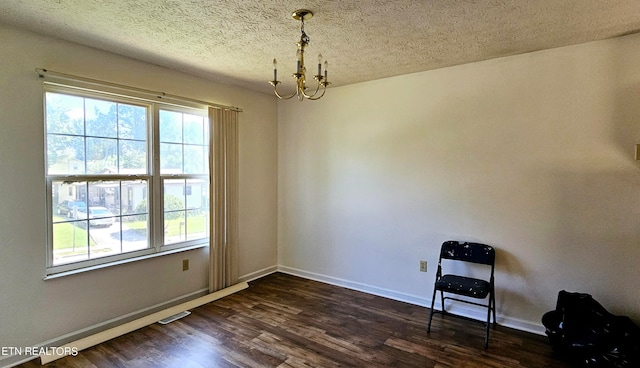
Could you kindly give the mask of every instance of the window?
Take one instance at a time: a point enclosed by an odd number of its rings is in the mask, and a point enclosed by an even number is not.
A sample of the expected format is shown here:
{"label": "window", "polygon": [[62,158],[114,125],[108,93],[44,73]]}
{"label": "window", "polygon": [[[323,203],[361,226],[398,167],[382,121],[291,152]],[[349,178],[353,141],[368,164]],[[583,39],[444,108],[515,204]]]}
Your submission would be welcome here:
{"label": "window", "polygon": [[208,209],[209,197],[208,156],[208,125],[202,116],[167,110],[160,110],[159,116],[160,128],[160,170],[164,192],[164,212],[165,244],[179,243],[185,241],[201,239],[208,236],[209,213]]}
{"label": "window", "polygon": [[209,126],[206,110],[160,103],[98,91],[45,85],[46,171],[49,221],[48,258],[47,271],[49,275],[188,247],[209,244]]}

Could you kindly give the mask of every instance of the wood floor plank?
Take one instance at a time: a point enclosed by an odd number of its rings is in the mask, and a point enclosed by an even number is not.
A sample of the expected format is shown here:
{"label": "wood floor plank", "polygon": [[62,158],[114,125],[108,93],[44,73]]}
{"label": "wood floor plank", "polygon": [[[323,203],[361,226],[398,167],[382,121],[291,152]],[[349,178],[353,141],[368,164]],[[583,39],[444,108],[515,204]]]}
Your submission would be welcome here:
{"label": "wood floor plank", "polygon": [[[449,315],[434,315],[431,333],[425,331],[430,309],[281,273],[276,273],[251,282],[249,288],[192,310],[190,315],[166,325],[154,324],[80,352],[76,357],[69,356],[44,366],[61,368],[170,367],[204,368],[213,367],[234,368],[238,367],[265,368],[351,367],[438,368],[444,367],[467,368],[485,367],[504,368],[542,367],[551,368],[566,368],[571,366],[555,358],[545,337],[499,326],[491,331],[489,349],[484,349],[484,327],[482,323]],[[17,366],[21,368],[40,367],[38,360]]]}

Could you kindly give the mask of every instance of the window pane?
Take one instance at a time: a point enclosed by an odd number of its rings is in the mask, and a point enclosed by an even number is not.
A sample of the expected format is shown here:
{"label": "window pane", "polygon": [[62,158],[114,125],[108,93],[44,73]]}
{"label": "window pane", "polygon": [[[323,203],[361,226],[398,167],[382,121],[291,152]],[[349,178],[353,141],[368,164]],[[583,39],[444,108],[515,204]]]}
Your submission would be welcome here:
{"label": "window pane", "polygon": [[57,174],[64,175],[78,175],[85,174],[84,149],[84,137],[69,136],[53,134],[47,135],[47,155],[48,175],[53,175]]}
{"label": "window pane", "polygon": [[90,182],[88,188],[88,201],[90,206],[104,207],[112,211],[114,215],[119,215],[118,203],[120,196],[120,181],[100,181],[98,182]]}
{"label": "window pane", "polygon": [[164,206],[165,212],[168,212],[176,210],[185,210],[185,200],[184,202],[186,187],[184,179],[168,179],[164,181]]}
{"label": "window pane", "polygon": [[89,206],[89,218],[88,223],[89,235],[94,244],[90,248],[90,258],[93,259],[116,254],[122,253],[120,230],[119,223],[116,222],[116,218],[106,207],[93,206]]}
{"label": "window pane", "polygon": [[117,173],[117,161],[118,157],[117,144],[117,139],[93,138],[86,138],[87,156],[87,174],[113,174]]}
{"label": "window pane", "polygon": [[147,143],[142,141],[119,140],[120,145],[119,150],[120,154],[119,167],[119,173],[124,174],[142,174],[147,173]]}
{"label": "window pane", "polygon": [[163,110],[160,110],[160,141],[168,143],[183,143],[182,128],[182,113]]}
{"label": "window pane", "polygon": [[185,193],[186,187],[184,179],[170,179],[164,181],[164,218],[165,240],[165,244],[175,243],[185,240]]}
{"label": "window pane", "polygon": [[186,185],[185,189],[186,209],[205,209],[209,207],[208,199],[209,197],[209,187],[208,182],[204,179],[188,179]]}
{"label": "window pane", "polygon": [[205,150],[203,146],[198,146],[184,145],[184,173],[191,174],[201,174],[205,173],[205,166],[208,167],[208,164],[205,160],[205,155],[204,157]]}
{"label": "window pane", "polygon": [[186,234],[187,240],[203,239],[208,237],[208,230],[209,228],[207,212],[203,210],[188,210],[187,213]]}
{"label": "window pane", "polygon": [[122,226],[122,252],[129,252],[149,248],[149,217],[146,213],[137,215],[123,216],[121,224]]}
{"label": "window pane", "polygon": [[114,102],[92,99],[85,99],[85,111],[86,135],[98,137],[106,137],[117,138],[117,104]]}
{"label": "window pane", "polygon": [[53,216],[54,221],[63,221],[66,219],[76,219],[82,216],[82,211],[86,211],[87,204],[86,199],[86,182],[75,182],[65,183],[61,181],[54,181],[52,184],[52,202]]}
{"label": "window pane", "polygon": [[121,184],[121,201],[122,215],[121,222],[122,252],[128,252],[143,249],[150,247],[149,234],[148,186],[146,181],[139,180],[137,181],[123,181]]}
{"label": "window pane", "polygon": [[70,135],[84,135],[84,99],[80,97],[55,93],[47,92],[45,97],[46,105],[46,123],[47,133],[56,133]]}
{"label": "window pane", "polygon": [[164,243],[166,245],[185,241],[185,226],[186,222],[185,219],[185,215],[186,211],[173,211],[169,212],[165,212],[164,227],[165,234]]}
{"label": "window pane", "polygon": [[203,145],[205,141],[204,130],[204,117],[195,115],[184,114],[184,143],[190,144],[194,144]]}
{"label": "window pane", "polygon": [[139,140],[142,141],[146,141],[147,133],[147,112],[145,107],[123,104],[119,103],[118,108],[119,138]]}
{"label": "window pane", "polygon": [[52,181],[53,225],[53,247],[52,251],[53,261],[53,265],[56,265],[80,261],[89,259],[90,250],[90,246],[94,244],[86,228],[86,222],[81,219],[86,218],[87,204],[87,182],[72,182]]}
{"label": "window pane", "polygon": [[160,147],[161,174],[179,174],[183,173],[183,161],[182,145],[178,144],[162,143]]}
{"label": "window pane", "polygon": [[123,215],[128,214],[148,214],[148,186],[146,181],[138,180],[140,181],[121,181],[121,211]]}
{"label": "window pane", "polygon": [[79,222],[53,223],[53,265],[75,262],[88,259],[89,253],[89,240],[88,233],[85,229],[81,227]]}

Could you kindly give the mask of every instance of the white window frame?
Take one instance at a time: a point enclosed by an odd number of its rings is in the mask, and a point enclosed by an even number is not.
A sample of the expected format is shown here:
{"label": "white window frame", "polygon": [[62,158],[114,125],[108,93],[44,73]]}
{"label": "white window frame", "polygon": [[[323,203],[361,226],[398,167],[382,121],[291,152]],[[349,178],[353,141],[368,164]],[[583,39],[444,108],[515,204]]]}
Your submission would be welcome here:
{"label": "white window frame", "polygon": [[[143,93],[137,94],[134,89],[123,93],[121,89],[108,84],[98,85],[81,81],[49,82],[45,81],[43,89],[44,123],[45,166],[47,229],[47,242],[46,279],[58,277],[139,260],[208,246],[210,239],[210,231],[207,220],[207,237],[164,245],[164,237],[163,200],[164,196],[163,183],[165,179],[199,177],[203,179],[204,175],[160,175],[160,164],[159,110],[176,111],[205,117],[205,124],[209,124],[207,106],[189,100],[165,102],[151,99]],[[48,175],[46,111],[46,92],[58,93],[136,105],[147,107],[147,173],[143,175],[125,175],[121,174],[97,175],[88,174],[78,175]],[[148,180],[148,248],[130,252],[57,265],[53,265],[53,209],[52,182],[66,179],[82,181],[87,180],[116,180],[123,181],[140,179]],[[206,174],[207,185],[211,185],[211,171]],[[209,157],[205,164],[209,165],[211,154],[209,149]],[[207,218],[211,218],[211,208],[207,208],[209,213]]]}

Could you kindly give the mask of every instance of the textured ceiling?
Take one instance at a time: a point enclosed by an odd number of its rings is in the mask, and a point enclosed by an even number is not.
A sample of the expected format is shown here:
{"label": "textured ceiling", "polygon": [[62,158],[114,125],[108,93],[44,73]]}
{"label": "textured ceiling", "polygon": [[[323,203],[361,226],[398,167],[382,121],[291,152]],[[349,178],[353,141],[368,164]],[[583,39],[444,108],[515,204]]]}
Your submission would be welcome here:
{"label": "textured ceiling", "polygon": [[272,58],[279,59],[280,78],[285,80],[295,67],[295,43],[299,38],[299,23],[291,18],[292,11],[301,8],[312,9],[315,17],[305,22],[305,30],[311,39],[306,62],[315,62],[317,53],[322,53],[329,61],[329,80],[336,86],[516,54],[619,36],[640,31],[640,0],[401,0],[284,1],[236,0],[1,0],[0,5],[0,21],[27,29],[215,80],[267,92],[271,87],[265,82],[272,78]]}

